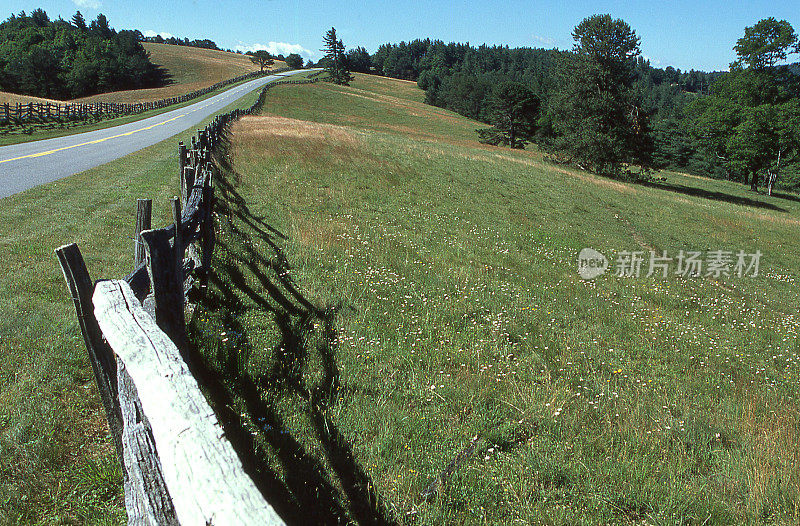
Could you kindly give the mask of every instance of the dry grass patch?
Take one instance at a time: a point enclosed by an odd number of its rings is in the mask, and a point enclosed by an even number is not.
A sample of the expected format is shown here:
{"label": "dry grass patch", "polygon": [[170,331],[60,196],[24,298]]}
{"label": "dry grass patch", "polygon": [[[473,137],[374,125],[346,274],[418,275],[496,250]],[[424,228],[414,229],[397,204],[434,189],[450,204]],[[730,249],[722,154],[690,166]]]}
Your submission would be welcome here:
{"label": "dry grass patch", "polygon": [[0,104],[8,103],[13,104],[21,103],[25,104],[30,103],[48,103],[55,104],[61,102],[56,100],[37,97],[6,92],[0,92]]}
{"label": "dry grass patch", "polygon": [[76,99],[77,102],[148,102],[181,95],[210,86],[216,83],[259,69],[247,56],[221,51],[165,44],[145,43],[143,45],[150,55],[151,62],[166,70],[170,78],[170,84],[159,88],[112,92]]}
{"label": "dry grass patch", "polygon": [[356,88],[352,88],[349,90],[342,93],[352,97],[357,97],[369,100],[377,101],[388,104],[395,107],[408,108],[418,105],[419,103],[392,96],[378,94],[373,92],[369,92]]}
{"label": "dry grass patch", "polygon": [[771,223],[783,225],[800,226],[800,220],[787,215],[783,215],[779,216],[774,213],[760,212],[756,212],[749,210],[742,210],[742,215],[755,219]]}
{"label": "dry grass patch", "polygon": [[747,506],[754,515],[769,516],[773,511],[769,506],[774,506],[776,502],[782,502],[794,520],[800,520],[800,451],[797,447],[800,438],[798,434],[797,421],[800,410],[795,403],[785,403],[780,406],[771,406],[775,409],[766,412],[762,398],[757,398],[751,395],[743,410],[739,431],[750,440],[750,468],[745,482],[748,489]]}
{"label": "dry grass patch", "polygon": [[[386,104],[393,107],[408,110],[408,115],[416,117],[436,117],[458,125],[464,125],[466,118],[461,116],[454,116],[448,110],[444,110],[434,106],[425,105],[424,102],[386,95],[351,87],[348,91],[342,91],[346,96],[357,97]],[[476,123],[484,126],[482,123]]]}
{"label": "dry grass patch", "polygon": [[240,139],[241,148],[237,148],[237,152],[245,152],[256,155],[261,159],[275,159],[284,157],[309,163],[332,159],[338,162],[350,163],[362,155],[360,151],[361,143],[354,133],[342,126],[332,125],[279,117],[265,116],[267,117],[245,117],[235,125],[234,132]]}
{"label": "dry grass patch", "polygon": [[322,223],[314,221],[310,221],[306,218],[299,217],[295,217],[291,224],[290,237],[295,240],[304,248],[311,248],[324,250],[328,250],[338,246],[348,250],[352,245],[352,240],[346,238],[345,234],[352,231],[352,223],[341,220],[333,220]]}
{"label": "dry grass patch", "polygon": [[336,141],[356,145],[358,141],[352,132],[341,126],[313,122],[281,117],[269,116],[262,117],[244,117],[236,125],[236,133],[244,138],[253,137],[263,138],[273,136],[284,138],[298,138],[308,140],[317,140]]}

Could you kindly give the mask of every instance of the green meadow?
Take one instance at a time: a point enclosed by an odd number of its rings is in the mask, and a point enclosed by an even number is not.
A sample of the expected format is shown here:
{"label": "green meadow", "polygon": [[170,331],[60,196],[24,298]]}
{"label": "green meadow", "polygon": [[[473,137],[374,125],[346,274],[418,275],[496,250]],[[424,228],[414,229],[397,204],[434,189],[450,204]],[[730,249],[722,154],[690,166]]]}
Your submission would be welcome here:
{"label": "green meadow", "polygon": [[[800,438],[797,274],[800,270],[800,197],[784,194],[766,197],[735,183],[665,172],[648,185],[611,180],[547,162],[535,148],[515,151],[479,144],[475,131],[481,124],[422,103],[422,93],[411,83],[358,75],[349,88],[324,83],[272,89],[261,115],[244,118],[231,128],[219,191],[218,242],[212,284],[190,327],[212,386],[209,395],[233,434],[284,516],[316,522],[432,524],[796,524],[800,519]],[[761,252],[758,276],[685,276],[646,277],[650,250],[675,257],[683,251]],[[588,282],[577,275],[577,253],[587,246],[604,253],[612,263],[606,274]],[[616,276],[615,260],[626,251],[643,251],[646,260],[640,277]]]}

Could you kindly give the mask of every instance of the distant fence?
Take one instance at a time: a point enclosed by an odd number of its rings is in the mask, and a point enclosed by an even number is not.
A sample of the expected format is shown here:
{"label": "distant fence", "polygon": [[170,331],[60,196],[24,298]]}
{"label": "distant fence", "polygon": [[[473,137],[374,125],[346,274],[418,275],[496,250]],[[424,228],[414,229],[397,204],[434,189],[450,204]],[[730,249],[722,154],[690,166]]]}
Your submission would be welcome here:
{"label": "distant fence", "polygon": [[191,145],[178,144],[178,162],[181,197],[171,199],[173,225],[159,229],[151,229],[152,200],[138,199],[135,227],[134,269],[125,279],[92,281],[78,246],[74,243],[55,250],[77,312],[77,316],[109,424],[112,439],[124,471],[125,501],[129,525],[247,525],[284,524],[250,479],[178,350],[185,341],[185,307],[187,295],[195,282],[206,284],[215,243],[213,214],[215,168],[210,155],[218,147],[224,128],[231,122],[262,107],[267,92],[276,85],[315,83],[319,78],[268,83],[251,108],[220,115],[192,138]]}
{"label": "distant fence", "polygon": [[118,116],[141,113],[156,109],[161,109],[197,98],[232,84],[270,74],[287,71],[287,67],[268,72],[253,72],[219,82],[213,85],[181,96],[162,99],[157,101],[141,103],[115,103],[111,102],[55,104],[51,103],[5,103],[0,106],[0,124],[13,124],[75,121],[112,116]]}

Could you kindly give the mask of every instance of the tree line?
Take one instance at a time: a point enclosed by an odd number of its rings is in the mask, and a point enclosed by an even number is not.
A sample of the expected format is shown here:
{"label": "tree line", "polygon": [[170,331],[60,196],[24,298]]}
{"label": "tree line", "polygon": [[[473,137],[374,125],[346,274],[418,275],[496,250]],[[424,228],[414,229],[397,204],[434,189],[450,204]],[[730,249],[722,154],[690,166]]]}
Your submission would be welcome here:
{"label": "tree line", "polygon": [[140,31],[136,30],[135,33],[137,34],[138,40],[142,42],[166,44],[191,47],[215,50],[221,50],[214,41],[207,39],[195,39],[190,41],[188,38],[184,37],[183,39],[172,36],[167,38],[157,35],[150,37],[145,37]]}
{"label": "tree line", "polygon": [[254,51],[248,51],[244,54],[248,56],[252,62],[260,66],[262,71],[265,67],[269,67],[273,65],[275,60],[284,61],[289,68],[294,69],[301,69],[304,65],[304,60],[302,56],[296,53],[292,53],[288,55],[279,54],[275,55],[266,50],[258,50]]}
{"label": "tree line", "polygon": [[415,81],[426,92],[426,102],[493,125],[478,131],[481,141],[519,148],[532,141],[560,162],[568,162],[602,174],[646,177],[651,168],[667,168],[745,182],[755,189],[762,185],[769,191],[776,182],[785,187],[800,187],[798,105],[800,100],[799,67],[780,64],[799,50],[796,34],[788,22],[768,18],[748,28],[733,47],[738,57],[727,72],[682,71],[672,67],[656,68],[641,56],[639,36],[625,21],[606,15],[595,15],[582,20],[573,30],[574,47],[569,51],[462,44],[428,39],[382,44],[372,56],[359,47],[342,54],[350,69]]}
{"label": "tree line", "polygon": [[69,99],[123,89],[134,89],[157,86],[163,83],[163,72],[150,62],[148,54],[141,45],[139,31],[116,31],[110,27],[108,19],[102,14],[88,24],[79,11],[68,21],[61,19],[51,20],[43,9],[36,9],[29,16],[24,11],[0,23],[0,90],[16,93],[56,99]]}

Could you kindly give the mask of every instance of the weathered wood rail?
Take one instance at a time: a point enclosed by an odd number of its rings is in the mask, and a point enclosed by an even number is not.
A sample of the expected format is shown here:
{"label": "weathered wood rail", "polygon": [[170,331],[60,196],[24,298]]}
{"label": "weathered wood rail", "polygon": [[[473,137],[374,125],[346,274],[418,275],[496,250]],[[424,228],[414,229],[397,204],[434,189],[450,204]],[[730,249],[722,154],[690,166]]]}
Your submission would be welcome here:
{"label": "weathered wood rail", "polygon": [[288,70],[288,67],[268,72],[253,72],[222,81],[208,87],[181,96],[162,99],[157,101],[138,103],[116,103],[110,102],[57,104],[53,103],[18,103],[14,104],[6,103],[0,105],[0,125],[7,124],[78,121],[96,118],[137,114],[156,109],[160,109],[185,102],[200,97],[229,85],[262,76]]}
{"label": "weathered wood rail", "polygon": [[190,145],[178,144],[178,169],[181,196],[171,199],[173,223],[165,228],[151,229],[151,200],[138,199],[135,227],[134,269],[125,279],[92,281],[79,248],[73,243],[55,250],[73,301],[109,424],[110,433],[124,472],[125,502],[129,525],[245,525],[284,524],[250,479],[179,351],[185,344],[185,309],[187,294],[195,282],[205,285],[210,269],[215,242],[213,210],[216,169],[211,158],[228,123],[261,107],[269,90],[277,84],[314,83],[318,78],[267,84],[251,108],[219,115],[193,138]]}

